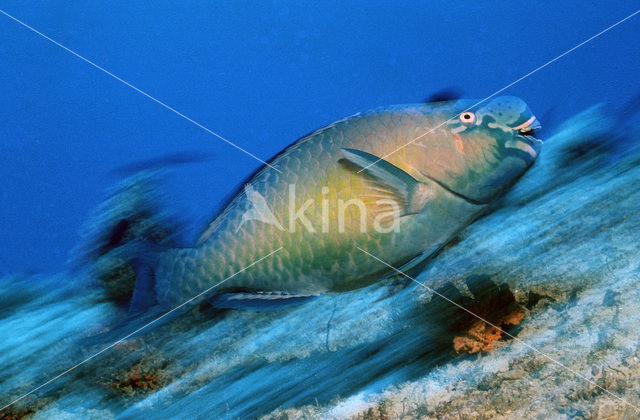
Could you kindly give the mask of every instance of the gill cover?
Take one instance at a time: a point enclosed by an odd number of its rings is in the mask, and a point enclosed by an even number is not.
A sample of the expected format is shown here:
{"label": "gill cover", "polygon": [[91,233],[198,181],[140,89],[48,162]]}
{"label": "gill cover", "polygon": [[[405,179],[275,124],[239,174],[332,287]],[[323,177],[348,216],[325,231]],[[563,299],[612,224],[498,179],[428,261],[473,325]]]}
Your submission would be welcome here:
{"label": "gill cover", "polygon": [[480,101],[468,100],[453,101],[440,112],[446,120],[444,133],[436,138],[426,140],[434,143],[424,145],[431,153],[427,152],[423,164],[416,165],[426,177],[433,178],[457,193],[478,203],[489,203],[514,184],[534,162],[540,150],[541,141],[533,137],[534,129],[539,126],[533,114],[524,101],[516,97],[506,96],[492,99],[477,107],[472,107]]}

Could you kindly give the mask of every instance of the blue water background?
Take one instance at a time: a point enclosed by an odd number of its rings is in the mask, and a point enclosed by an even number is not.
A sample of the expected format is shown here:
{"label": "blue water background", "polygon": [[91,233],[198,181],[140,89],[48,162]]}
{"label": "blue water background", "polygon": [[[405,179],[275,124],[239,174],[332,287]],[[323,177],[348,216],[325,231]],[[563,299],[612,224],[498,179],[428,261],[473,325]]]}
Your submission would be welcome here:
{"label": "blue water background", "polygon": [[[468,97],[484,98],[640,8],[638,1],[600,2],[573,1],[421,2],[336,1],[308,2],[259,1],[117,2],[22,1],[4,0],[1,9],[265,160],[305,133],[347,115],[381,105],[418,102],[441,88],[456,86]],[[123,165],[179,151],[195,151],[211,156],[209,162],[179,167],[167,184],[166,201],[189,222],[188,236],[194,237],[217,209],[221,200],[260,163],[9,19],[0,14],[0,270],[0,274],[60,270],[77,238],[80,226],[117,178],[110,172]],[[559,121],[592,104],[606,100],[617,109],[640,89],[638,78],[640,67],[640,14],[616,28],[509,89],[506,93],[523,97],[545,124]]]}

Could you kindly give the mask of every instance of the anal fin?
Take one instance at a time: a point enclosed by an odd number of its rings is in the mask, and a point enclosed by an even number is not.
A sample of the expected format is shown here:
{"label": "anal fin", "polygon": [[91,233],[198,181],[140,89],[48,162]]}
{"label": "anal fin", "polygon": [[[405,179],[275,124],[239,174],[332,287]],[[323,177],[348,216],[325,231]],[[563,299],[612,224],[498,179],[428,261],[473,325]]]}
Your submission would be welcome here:
{"label": "anal fin", "polygon": [[224,293],[215,295],[208,299],[212,306],[218,308],[241,309],[263,312],[274,311],[300,305],[312,300],[319,295],[308,295],[280,292],[241,292],[239,293]]}

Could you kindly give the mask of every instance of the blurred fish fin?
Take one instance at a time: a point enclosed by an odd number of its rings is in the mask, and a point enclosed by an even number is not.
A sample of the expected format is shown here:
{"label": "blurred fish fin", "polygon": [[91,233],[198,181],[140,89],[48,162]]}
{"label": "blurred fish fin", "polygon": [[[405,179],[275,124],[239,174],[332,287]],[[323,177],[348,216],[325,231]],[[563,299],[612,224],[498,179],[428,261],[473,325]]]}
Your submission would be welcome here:
{"label": "blurred fish fin", "polygon": [[424,263],[426,263],[433,255],[439,251],[443,244],[439,244],[426,250],[410,260],[399,268],[398,271],[394,271],[388,274],[385,278],[407,278],[408,273],[414,274],[413,272],[417,270],[422,270],[424,267]]}
{"label": "blurred fish fin", "polygon": [[101,274],[105,275],[105,271],[109,266],[112,271],[108,277],[114,282],[118,276],[122,276],[121,272],[123,264],[129,268],[129,274],[123,278],[116,280],[122,283],[126,281],[131,282],[129,293],[120,300],[128,306],[129,315],[143,312],[157,304],[155,286],[156,282],[155,269],[164,247],[142,239],[135,239],[111,250],[100,258]]}
{"label": "blurred fish fin", "polygon": [[143,171],[158,170],[164,168],[193,163],[199,163],[211,160],[210,156],[205,153],[197,151],[184,151],[171,153],[150,159],[133,162],[121,166],[110,171],[110,175],[121,176],[128,176],[135,175]]}
{"label": "blurred fish fin", "polygon": [[75,267],[87,269],[103,288],[107,298],[122,306],[129,308],[130,312],[140,312],[155,304],[154,284],[156,279],[154,274],[161,252],[178,246],[178,238],[181,228],[174,214],[165,210],[162,204],[162,191],[159,186],[160,171],[143,171],[122,181],[120,185],[112,189],[108,197],[98,208],[85,225],[81,235],[81,240],[72,253],[72,263]]}
{"label": "blurred fish fin", "polygon": [[345,159],[352,164],[360,168],[363,175],[372,177],[376,182],[372,189],[374,190],[379,198],[391,199],[400,205],[401,216],[418,213],[423,209],[428,200],[431,195],[431,187],[418,181],[406,172],[385,160],[366,152],[360,150],[343,148],[342,152]]}
{"label": "blurred fish fin", "polygon": [[424,102],[429,104],[430,103],[446,102],[460,99],[462,96],[461,89],[454,87],[449,87],[435,92],[428,97]]}
{"label": "blurred fish fin", "polygon": [[135,259],[132,263],[136,276],[134,291],[129,304],[129,314],[134,314],[144,312],[151,307],[157,304],[155,289],[155,279],[154,266],[152,262],[141,259]]}
{"label": "blurred fish fin", "polygon": [[238,293],[226,293],[215,295],[208,299],[212,306],[219,308],[242,309],[263,312],[274,311],[300,305],[312,300],[320,295],[307,295],[282,292],[256,292],[250,293],[240,292]]}

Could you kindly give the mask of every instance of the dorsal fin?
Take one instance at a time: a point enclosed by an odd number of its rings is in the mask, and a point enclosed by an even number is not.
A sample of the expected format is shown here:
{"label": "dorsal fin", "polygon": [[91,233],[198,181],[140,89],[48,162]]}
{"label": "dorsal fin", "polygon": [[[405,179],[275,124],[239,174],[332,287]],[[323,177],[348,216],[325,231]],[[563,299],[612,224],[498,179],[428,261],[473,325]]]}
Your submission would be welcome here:
{"label": "dorsal fin", "polygon": [[424,102],[427,103],[434,103],[450,101],[457,100],[461,98],[461,93],[459,89],[452,87],[448,87],[435,92],[428,97]]}
{"label": "dorsal fin", "polygon": [[204,153],[195,151],[185,151],[181,152],[171,153],[158,157],[126,164],[114,169],[109,172],[111,175],[122,176],[130,176],[139,172],[147,170],[154,170],[186,164],[203,162],[211,160],[210,156]]}

